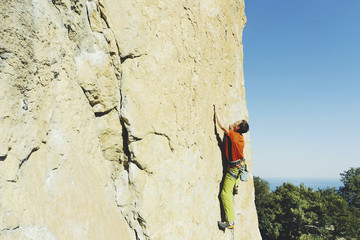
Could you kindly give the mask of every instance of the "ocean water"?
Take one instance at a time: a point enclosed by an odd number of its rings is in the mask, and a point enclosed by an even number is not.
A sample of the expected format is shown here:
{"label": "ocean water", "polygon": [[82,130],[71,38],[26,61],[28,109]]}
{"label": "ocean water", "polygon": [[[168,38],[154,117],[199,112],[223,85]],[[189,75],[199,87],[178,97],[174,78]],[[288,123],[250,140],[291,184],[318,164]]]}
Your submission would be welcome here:
{"label": "ocean water", "polygon": [[270,186],[270,190],[273,191],[275,190],[277,186],[281,186],[284,182],[288,182],[296,186],[301,186],[299,185],[303,183],[306,187],[310,187],[314,190],[323,189],[330,187],[330,188],[334,187],[337,189],[341,186],[343,186],[343,183],[339,180],[341,179],[319,179],[321,178],[316,179],[306,178],[302,179],[296,178],[289,179],[277,178],[264,178],[264,180],[268,181]]}

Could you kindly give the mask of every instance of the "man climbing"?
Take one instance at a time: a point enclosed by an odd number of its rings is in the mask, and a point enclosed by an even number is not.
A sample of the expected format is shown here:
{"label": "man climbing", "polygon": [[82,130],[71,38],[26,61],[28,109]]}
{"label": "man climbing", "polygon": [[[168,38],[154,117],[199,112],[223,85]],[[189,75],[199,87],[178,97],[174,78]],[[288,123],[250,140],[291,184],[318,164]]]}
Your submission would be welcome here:
{"label": "man climbing", "polygon": [[237,195],[237,189],[239,181],[239,177],[242,172],[245,168],[245,161],[243,152],[245,144],[243,135],[241,134],[248,132],[249,126],[246,120],[237,121],[228,127],[230,128],[225,127],[222,118],[218,116],[216,107],[214,104],[214,110],[216,121],[225,134],[225,150],[227,158],[227,169],[221,193],[221,198],[223,205],[227,221],[224,222],[218,221],[218,224],[221,229],[233,229],[234,227],[235,213],[233,203],[233,193]]}

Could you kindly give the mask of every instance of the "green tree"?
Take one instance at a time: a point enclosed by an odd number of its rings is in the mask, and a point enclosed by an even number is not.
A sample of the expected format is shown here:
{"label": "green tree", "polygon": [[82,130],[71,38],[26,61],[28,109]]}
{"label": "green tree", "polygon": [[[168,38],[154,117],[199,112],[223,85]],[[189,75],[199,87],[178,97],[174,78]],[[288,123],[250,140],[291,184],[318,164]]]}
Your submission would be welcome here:
{"label": "green tree", "polygon": [[342,183],[343,182],[344,186],[340,187],[338,191],[339,195],[343,197],[343,198],[349,205],[346,212],[344,212],[342,218],[336,220],[340,221],[339,225],[341,225],[341,231],[345,237],[345,238],[350,239],[360,239],[360,179],[360,168],[351,168],[345,172],[340,174]]}
{"label": "green tree", "polygon": [[344,221],[345,234],[344,234],[347,239],[360,239],[360,209],[352,206],[349,209],[349,213],[345,222]]}
{"label": "green tree", "polygon": [[321,236],[323,231],[323,230],[318,223],[319,200],[319,194],[310,188],[306,188],[303,184],[298,187],[290,183],[284,183],[282,186],[278,187],[275,191],[277,205],[281,206],[281,210],[276,219],[281,224],[282,228],[279,239],[300,239],[305,234],[310,234],[314,236]]}
{"label": "green tree", "polygon": [[302,234],[300,238],[298,239],[301,240],[321,240],[325,239],[323,237],[315,236],[311,234]]}
{"label": "green tree", "polygon": [[261,178],[254,176],[255,198],[255,203],[257,211],[259,224],[259,228],[263,239],[272,240],[278,239],[281,225],[275,221],[276,213],[280,209],[276,209],[274,205],[273,194],[270,190],[269,183]]}
{"label": "green tree", "polygon": [[281,186],[277,187],[274,192],[270,191],[269,183],[258,177],[254,177],[255,193],[255,202],[258,214],[260,231],[264,240],[286,239],[287,240],[313,240],[324,239],[331,240],[342,239],[351,240],[360,239],[360,204],[359,200],[360,196],[360,168],[353,168],[341,174],[341,180],[345,185],[338,190],[331,188],[314,190],[302,184],[298,187],[290,183],[285,183]]}
{"label": "green tree", "polygon": [[321,201],[320,203],[321,207],[319,213],[319,223],[323,226],[325,230],[323,234],[324,234],[325,239],[336,239],[341,238],[346,236],[346,224],[348,217],[350,213],[348,204],[346,200],[340,196],[335,188],[326,188],[328,189],[318,190],[320,197]]}
{"label": "green tree", "polygon": [[360,168],[350,168],[350,170],[346,171],[345,172],[340,174],[341,176],[341,181],[343,182],[344,186],[339,188],[339,192],[341,196],[342,196],[347,200],[350,205],[356,207],[356,208],[360,208]]}

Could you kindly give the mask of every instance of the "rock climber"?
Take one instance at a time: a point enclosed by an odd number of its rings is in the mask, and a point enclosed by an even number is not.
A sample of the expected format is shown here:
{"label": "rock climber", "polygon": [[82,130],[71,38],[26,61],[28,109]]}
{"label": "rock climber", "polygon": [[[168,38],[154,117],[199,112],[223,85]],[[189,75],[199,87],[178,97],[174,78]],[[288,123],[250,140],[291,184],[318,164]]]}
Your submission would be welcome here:
{"label": "rock climber", "polygon": [[249,126],[246,120],[237,121],[228,127],[225,126],[223,121],[221,117],[217,114],[217,110],[214,104],[214,112],[217,124],[224,131],[225,135],[225,149],[227,160],[227,169],[222,188],[221,193],[221,198],[226,218],[227,221],[224,222],[218,221],[218,224],[221,229],[233,229],[234,227],[235,213],[233,203],[233,194],[238,194],[239,175],[244,171],[245,167],[245,161],[243,152],[245,144],[243,134],[249,131]]}

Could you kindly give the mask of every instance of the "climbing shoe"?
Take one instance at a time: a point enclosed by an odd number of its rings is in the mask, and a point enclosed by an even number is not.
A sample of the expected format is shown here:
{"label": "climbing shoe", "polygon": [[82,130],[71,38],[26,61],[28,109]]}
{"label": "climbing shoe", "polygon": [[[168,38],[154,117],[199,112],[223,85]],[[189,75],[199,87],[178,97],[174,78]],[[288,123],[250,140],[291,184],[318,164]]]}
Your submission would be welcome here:
{"label": "climbing shoe", "polygon": [[233,195],[239,194],[238,193],[238,186],[235,185],[233,189]]}
{"label": "climbing shoe", "polygon": [[222,229],[233,229],[234,227],[234,222],[224,222],[218,221],[218,226]]}

